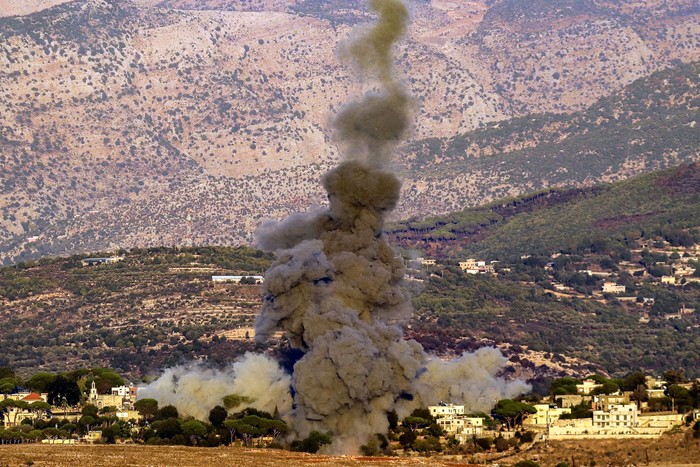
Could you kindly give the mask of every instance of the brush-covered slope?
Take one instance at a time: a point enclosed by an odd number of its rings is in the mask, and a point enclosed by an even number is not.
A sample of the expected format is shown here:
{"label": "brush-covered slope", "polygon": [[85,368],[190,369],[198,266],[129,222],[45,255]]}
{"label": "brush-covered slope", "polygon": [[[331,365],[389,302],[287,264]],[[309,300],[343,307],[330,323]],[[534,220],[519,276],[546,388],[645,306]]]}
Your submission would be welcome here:
{"label": "brush-covered slope", "polygon": [[[226,244],[251,240],[251,233],[262,218],[278,217],[323,201],[319,177],[339,157],[327,122],[348,98],[365,90],[350,70],[341,66],[335,51],[354,25],[370,21],[365,2],[350,0],[257,0],[243,3],[225,0],[77,0],[68,2],[31,0],[0,19],[0,258],[6,263],[44,255],[158,244],[187,244],[189,208],[194,243]],[[396,51],[397,71],[417,101],[413,141],[445,142],[490,123],[525,117],[532,113],[582,111],[601,98],[661,69],[699,59],[697,6],[692,1],[668,2],[648,0],[631,5],[614,2],[539,2],[531,7],[526,1],[462,2],[436,0],[413,2],[411,31]],[[620,177],[692,156],[668,140],[648,158],[654,163],[599,163],[581,176],[557,159],[559,148],[549,151],[549,170],[562,177],[539,173],[541,163],[519,184],[494,169],[509,163],[497,157],[489,167],[445,166],[450,178],[423,170],[441,165],[442,153],[405,169],[405,200],[399,217],[455,210],[489,198],[539,189],[549,182],[587,183],[603,176]],[[687,102],[671,81],[658,89],[674,116]],[[634,97],[641,107],[656,94],[657,88]],[[406,160],[419,160],[418,151],[409,143]],[[630,160],[638,143],[632,139]],[[478,155],[491,154],[486,147]]]}
{"label": "brush-covered slope", "polygon": [[700,162],[643,175],[624,181],[582,189],[552,189],[515,198],[501,199],[479,208],[470,208],[447,215],[394,223],[387,228],[387,232],[394,241],[407,248],[418,248],[434,255],[459,256],[477,255],[494,259],[533,254],[549,254],[565,250],[575,250],[581,244],[589,244],[602,237],[622,241],[628,233],[641,231],[661,233],[670,229],[679,230],[700,227]]}

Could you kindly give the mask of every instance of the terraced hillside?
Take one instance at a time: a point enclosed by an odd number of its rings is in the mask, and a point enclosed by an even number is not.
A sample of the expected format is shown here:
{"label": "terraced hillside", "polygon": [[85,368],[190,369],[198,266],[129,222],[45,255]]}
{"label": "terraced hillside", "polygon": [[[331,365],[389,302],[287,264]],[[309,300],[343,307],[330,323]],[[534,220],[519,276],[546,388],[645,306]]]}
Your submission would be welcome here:
{"label": "terraced hillside", "polygon": [[[499,346],[512,361],[506,372],[528,378],[597,371],[619,375],[640,369],[656,372],[682,367],[689,376],[700,375],[700,313],[700,288],[697,282],[700,248],[699,190],[700,163],[591,189],[546,192],[517,199],[503,199],[486,206],[443,217],[401,223],[387,233],[392,243],[400,245],[407,263],[407,279],[413,291],[415,314],[404,333],[438,356],[452,356],[488,345]],[[203,359],[223,365],[249,349],[288,355],[285,339],[275,339],[268,345],[255,347],[252,326],[262,303],[258,285],[215,284],[210,276],[222,274],[259,275],[270,265],[271,255],[243,247],[157,248],[119,251],[125,258],[114,264],[84,266],[80,257],[34,261],[0,269],[0,366],[10,366],[21,372],[70,369],[79,365],[110,366],[136,379],[173,364]],[[494,274],[472,275],[458,268],[458,258],[499,258]],[[420,267],[408,260],[416,247],[438,264]],[[624,296],[600,292],[604,281],[616,281],[625,286]],[[685,270],[675,283],[661,283],[661,276]]]}

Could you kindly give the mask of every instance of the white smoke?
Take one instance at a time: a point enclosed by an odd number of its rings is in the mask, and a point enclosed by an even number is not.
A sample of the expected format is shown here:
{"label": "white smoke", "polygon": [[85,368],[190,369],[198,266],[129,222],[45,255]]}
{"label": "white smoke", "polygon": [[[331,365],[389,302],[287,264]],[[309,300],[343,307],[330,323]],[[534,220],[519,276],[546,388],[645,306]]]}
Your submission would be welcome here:
{"label": "white smoke", "polygon": [[[379,89],[346,106],[335,119],[336,138],[347,148],[348,157],[322,178],[329,200],[328,208],[304,214],[295,214],[280,223],[263,225],[257,233],[259,247],[276,252],[276,260],[265,275],[263,308],[256,323],[256,341],[261,342],[279,330],[283,330],[293,346],[304,354],[294,365],[291,378],[264,357],[249,356],[224,373],[201,369],[171,369],[146,391],[161,402],[175,405],[181,412],[201,418],[227,394],[235,393],[255,399],[253,406],[268,411],[276,405],[285,419],[290,422],[294,437],[304,437],[313,430],[332,431],[334,440],[330,450],[337,453],[356,452],[372,435],[388,431],[387,412],[394,410],[402,418],[414,409],[443,401],[464,404],[468,410],[488,411],[498,399],[514,397],[528,388],[521,382],[508,382],[497,375],[506,361],[497,349],[483,349],[446,363],[426,354],[419,342],[403,339],[403,329],[413,312],[404,276],[404,265],[382,234],[385,216],[397,205],[401,183],[389,169],[392,147],[402,138],[409,125],[410,98],[392,75],[391,47],[405,29],[407,10],[400,0],[371,0],[371,5],[380,18],[372,28],[366,28],[346,46],[345,53],[363,74],[377,80]],[[262,367],[271,371],[259,375]]]}
{"label": "white smoke", "polygon": [[155,381],[139,391],[139,398],[155,398],[161,406],[174,405],[182,416],[191,416],[204,421],[208,420],[209,411],[217,405],[223,405],[223,398],[234,393],[251,402],[241,404],[236,410],[242,410],[251,407],[272,413],[277,408],[282,414],[291,410],[292,398],[289,390],[291,380],[290,376],[282,370],[277,362],[263,355],[248,353],[225,370],[217,370],[205,367],[200,364],[181,366],[169,369]]}

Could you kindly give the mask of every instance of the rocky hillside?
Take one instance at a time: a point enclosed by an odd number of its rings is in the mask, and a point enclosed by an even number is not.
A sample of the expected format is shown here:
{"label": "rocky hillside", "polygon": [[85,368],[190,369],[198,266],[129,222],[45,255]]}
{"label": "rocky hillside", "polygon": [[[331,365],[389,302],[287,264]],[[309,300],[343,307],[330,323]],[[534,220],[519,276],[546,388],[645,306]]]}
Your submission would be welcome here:
{"label": "rocky hillside", "polygon": [[[43,255],[147,245],[195,243],[226,244],[248,241],[261,219],[279,217],[325,200],[318,182],[322,173],[340,157],[327,122],[349,97],[364,91],[350,70],[342,67],[335,53],[354,25],[372,20],[360,0],[252,0],[248,2],[221,0],[32,0],[15,9],[1,8],[0,27],[0,259],[6,263]],[[421,0],[412,3],[412,31],[397,51],[398,72],[416,100],[413,138],[401,149],[406,197],[397,216],[451,211],[484,199],[538,189],[549,184],[587,184],[603,175],[614,178],[698,157],[690,142],[648,149],[650,162],[633,162],[593,165],[582,175],[551,177],[536,167],[525,181],[503,179],[493,168],[505,165],[502,158],[477,168],[455,163],[453,155],[430,151],[428,160],[417,157],[427,143],[447,144],[457,138],[472,139],[501,125],[517,133],[530,114],[557,114],[545,127],[533,130],[527,142],[547,140],[550,145],[567,138],[565,130],[554,138],[551,127],[569,128],[565,122],[571,112],[595,113],[599,98],[622,92],[638,78],[700,59],[700,10],[692,0],[669,3],[659,0],[534,2],[517,0],[463,2]],[[670,114],[697,110],[697,74],[690,73],[689,96],[676,94],[675,81],[658,91]],[[567,146],[546,152],[554,173],[573,172],[556,158]],[[482,156],[508,152],[474,143],[469,150]],[[633,96],[640,107],[649,106],[647,92]],[[452,183],[443,183],[448,172]]]}

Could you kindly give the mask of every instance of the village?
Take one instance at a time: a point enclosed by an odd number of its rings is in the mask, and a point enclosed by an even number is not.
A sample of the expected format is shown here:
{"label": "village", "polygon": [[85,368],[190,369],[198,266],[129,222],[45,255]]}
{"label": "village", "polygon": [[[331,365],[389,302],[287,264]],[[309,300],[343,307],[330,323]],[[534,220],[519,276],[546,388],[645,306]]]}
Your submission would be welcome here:
{"label": "village", "polygon": [[[407,455],[411,452],[440,451],[459,448],[465,453],[500,453],[514,449],[518,451],[542,442],[557,440],[594,439],[658,438],[665,433],[697,422],[700,418],[696,400],[700,395],[700,379],[689,381],[682,377],[682,373],[670,371],[668,379],[638,374],[629,376],[624,384],[642,383],[633,390],[622,390],[622,380],[612,380],[596,375],[582,379],[566,377],[553,381],[550,396],[541,400],[530,395],[521,400],[500,399],[490,413],[468,413],[459,401],[445,402],[415,411],[395,428],[395,453]],[[0,444],[33,443],[63,444],[121,442],[137,442],[152,423],[157,433],[164,422],[153,422],[154,408],[147,403],[139,406],[138,387],[131,385],[113,387],[101,395],[93,381],[78,403],[70,406],[63,397],[60,403],[48,404],[49,394],[26,391],[20,391],[0,396],[3,427],[0,431]],[[245,445],[256,439],[256,445],[261,447],[274,443],[283,430],[279,430],[276,436],[250,435],[241,439]],[[177,410],[170,406],[160,409],[171,416],[177,418]],[[184,419],[178,424],[199,423],[190,419]],[[116,439],[112,427],[120,427]]]}
{"label": "village", "polygon": [[[599,383],[594,379],[585,379],[575,385],[577,394],[553,395],[548,399],[530,405],[516,402],[509,407],[499,402],[494,410],[494,416],[499,414],[499,405],[503,406],[502,419],[512,417],[512,421],[506,420],[502,423],[491,423],[486,427],[484,417],[465,414],[465,406],[445,403],[427,408],[448,437],[453,435],[461,444],[476,443],[479,438],[511,438],[518,433],[517,427],[533,433],[531,442],[570,439],[641,438],[655,438],[677,427],[690,424],[700,418],[700,409],[691,409],[686,412],[674,410],[657,411],[652,408],[654,400],[668,397],[669,382],[646,375],[644,386],[636,391],[615,391],[606,395],[603,383]],[[674,386],[688,391],[700,389],[700,379],[693,382],[678,383]]]}
{"label": "village", "polygon": [[[637,314],[640,323],[647,324],[653,319],[670,320],[687,320],[695,317],[696,307],[682,302],[674,305],[673,309],[664,308],[661,312],[654,312],[655,298],[648,293],[649,287],[657,287],[681,290],[685,287],[700,283],[700,273],[697,267],[700,262],[700,244],[685,246],[674,246],[659,238],[653,241],[638,241],[636,245],[614,259],[604,254],[602,259],[594,254],[583,255],[556,253],[547,258],[524,255],[520,258],[523,264],[532,267],[541,267],[547,279],[539,282],[552,296],[561,299],[595,300],[602,303],[615,301],[623,305],[629,311]],[[470,275],[488,275],[507,278],[515,277],[517,266],[500,261],[489,261],[481,259],[470,258],[457,263],[461,271]],[[415,261],[430,273],[440,275],[439,270],[447,264],[433,258],[419,257]],[[409,280],[420,280],[414,270],[409,267]],[[700,328],[700,323],[693,322],[691,328]],[[525,280],[525,285],[536,285]]]}

